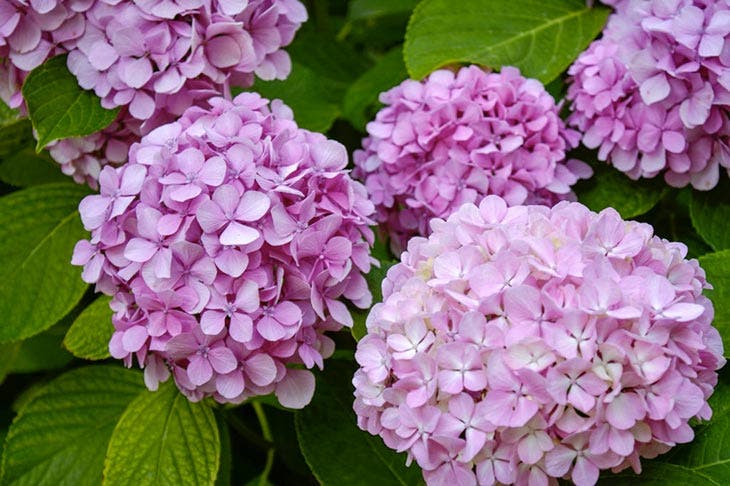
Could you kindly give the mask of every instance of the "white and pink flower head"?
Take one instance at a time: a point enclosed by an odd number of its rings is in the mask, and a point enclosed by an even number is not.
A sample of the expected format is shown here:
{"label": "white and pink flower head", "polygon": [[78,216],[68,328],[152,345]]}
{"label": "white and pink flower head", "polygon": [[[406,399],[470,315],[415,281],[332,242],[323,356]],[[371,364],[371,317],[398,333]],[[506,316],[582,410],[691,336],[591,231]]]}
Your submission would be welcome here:
{"label": "white and pink flower head", "polygon": [[426,482],[433,485],[556,484],[555,478],[571,478],[578,486],[594,485],[602,469],[641,468],[640,457],[651,458],[693,438],[690,419],[710,419],[711,411],[707,402],[717,381],[716,370],[724,365],[722,340],[712,324],[713,306],[701,292],[709,286],[696,260],[686,260],[686,246],[657,238],[649,225],[624,220],[611,208],[595,214],[581,204],[564,201],[554,206],[509,206],[502,198],[489,195],[479,205],[465,204],[446,220],[433,219],[431,236],[412,238],[398,265],[391,268],[383,285],[384,302],[375,304],[367,320],[368,334],[357,344],[354,406],[361,429],[380,436],[390,448],[405,452],[423,469]]}
{"label": "white and pink flower head", "polygon": [[591,175],[590,167],[576,160],[565,161],[566,151],[578,145],[579,134],[567,128],[558,115],[558,107],[539,81],[524,78],[516,68],[504,67],[500,73],[489,73],[476,66],[468,66],[455,73],[448,70],[435,71],[423,82],[408,80],[381,95],[379,100],[386,105],[367,126],[369,137],[363,140],[363,149],[354,152],[355,176],[363,180],[377,209],[377,219],[390,234],[392,247],[397,251],[402,250],[411,236],[428,234],[428,221],[433,217],[446,217],[463,203],[477,203],[488,194],[500,195],[511,205],[526,204],[553,204],[559,200],[574,198],[570,188],[577,180]]}
{"label": "white and pink flower head", "polygon": [[710,190],[718,184],[721,168],[730,170],[730,24],[730,3],[726,0],[624,0],[616,3],[616,12],[610,18],[601,38],[593,43],[570,68],[571,82],[568,93],[572,111],[569,123],[584,133],[583,142],[588,148],[598,148],[600,158],[634,179],[662,174],[669,185],[679,188],[691,184],[695,189]]}
{"label": "white and pink flower head", "polygon": [[346,148],[325,136],[300,129],[293,120],[291,110],[279,101],[270,102],[253,93],[244,93],[231,100],[212,98],[209,109],[190,107],[178,121],[157,128],[130,148],[129,162],[120,168],[104,167],[99,176],[100,194],[86,197],[80,205],[81,218],[92,239],[78,242],[72,262],[84,266],[82,277],[112,298],[114,333],[109,346],[111,354],[131,367],[134,355],[145,370],[145,381],[152,390],[171,373],[181,391],[194,400],[211,395],[221,402],[239,402],[250,396],[275,392],[283,405],[301,408],[313,394],[314,379],[310,370],[333,352],[334,342],[324,334],[353,324],[343,297],[358,307],[368,308],[372,298],[363,275],[370,270],[373,234],[369,227],[374,209],[363,186],[348,176]]}
{"label": "white and pink flower head", "polygon": [[[292,41],[295,33],[308,16],[305,7],[297,0],[138,0],[121,2],[117,0],[0,0],[0,56],[8,59],[0,68],[0,95],[13,107],[22,107],[21,84],[27,73],[53,55],[68,54],[67,64],[82,88],[92,90],[100,97],[105,108],[126,107],[118,122],[131,134],[123,139],[112,130],[68,143],[52,153],[77,180],[88,178],[93,182],[100,166],[119,161],[107,156],[106,145],[130,144],[161,124],[181,115],[185,108],[204,98],[200,90],[224,93],[228,84],[245,88],[253,84],[254,75],[266,80],[287,78],[291,67],[290,56],[282,49]],[[80,152],[76,158],[68,159],[73,152]]]}

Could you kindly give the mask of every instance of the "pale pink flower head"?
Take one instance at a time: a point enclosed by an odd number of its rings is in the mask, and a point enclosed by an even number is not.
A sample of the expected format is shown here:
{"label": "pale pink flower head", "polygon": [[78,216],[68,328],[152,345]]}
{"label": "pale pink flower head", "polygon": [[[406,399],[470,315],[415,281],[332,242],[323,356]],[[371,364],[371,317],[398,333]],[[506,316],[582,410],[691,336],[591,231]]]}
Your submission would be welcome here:
{"label": "pale pink flower head", "polygon": [[109,346],[112,355],[131,366],[135,355],[150,387],[172,375],[181,391],[194,400],[210,395],[220,402],[240,402],[248,397],[275,392],[283,405],[298,408],[309,402],[314,386],[313,374],[304,368],[321,367],[334,350],[334,342],[324,333],[352,325],[352,318],[343,297],[358,307],[368,308],[372,299],[363,275],[371,268],[370,249],[374,236],[369,227],[374,209],[363,186],[349,177],[345,147],[319,134],[300,129],[293,120],[291,110],[279,101],[271,103],[254,93],[244,93],[232,100],[212,97],[209,108],[191,107],[177,121],[156,128],[129,149],[129,162],[118,168],[104,166],[99,175],[100,193],[86,197],[79,206],[82,222],[92,237],[77,244],[72,263],[84,266],[83,280],[96,284],[98,290],[113,296],[115,331]]}
{"label": "pale pink flower head", "polygon": [[725,364],[720,336],[712,324],[713,306],[701,291],[710,286],[696,260],[686,260],[686,246],[657,238],[648,224],[622,220],[611,208],[596,214],[579,203],[563,201],[553,206],[512,206],[498,196],[489,195],[477,206],[468,202],[446,219],[432,219],[430,236],[412,238],[399,263],[390,269],[383,285],[383,302],[375,304],[367,319],[367,335],[359,342],[355,356],[360,366],[353,379],[358,425],[419,464],[428,484],[546,484],[556,478],[568,478],[580,486],[594,485],[602,469],[640,468],[639,457],[652,457],[694,437],[688,421],[712,416],[707,402],[717,381],[717,370]]}
{"label": "pale pink flower head", "polygon": [[500,195],[510,204],[552,204],[563,199],[575,199],[570,187],[579,179],[590,176],[591,172],[587,165],[575,160],[565,161],[566,152],[577,145],[579,135],[566,127],[558,114],[559,107],[538,80],[524,78],[516,68],[504,67],[500,73],[489,73],[476,66],[468,66],[455,73],[447,70],[436,71],[422,82],[407,80],[381,95],[380,100],[386,105],[367,126],[369,137],[363,140],[363,149],[354,152],[355,176],[363,180],[378,210],[377,218],[391,237],[391,246],[397,251],[402,250],[410,236],[428,234],[428,221],[433,217],[446,217],[463,203],[477,203],[488,194]]}
{"label": "pale pink flower head", "polygon": [[13,108],[25,109],[20,89],[27,73],[54,55],[68,54],[67,64],[82,88],[92,90],[100,97],[105,108],[124,107],[114,126],[91,136],[54,143],[51,156],[62,165],[62,170],[79,182],[86,181],[94,188],[100,169],[107,164],[118,165],[126,160],[121,151],[155,128],[180,116],[186,108],[203,103],[207,98],[227,92],[230,86],[248,87],[253,84],[254,75],[266,80],[287,78],[291,67],[290,56],[282,49],[293,40],[295,32],[307,18],[307,12],[299,0],[143,0],[132,2],[105,0],[38,1],[0,0],[0,58],[8,58],[0,64],[0,97]]}
{"label": "pale pink flower head", "polygon": [[634,179],[662,175],[670,186],[681,187],[691,184],[695,189],[708,190],[716,186],[722,169],[730,170],[730,55],[730,4],[724,1],[680,0],[669,2],[658,0],[616,2],[616,12],[610,17],[602,38],[594,42],[568,70],[571,77],[568,93],[572,111],[568,122],[583,133],[583,143],[590,148],[599,148],[598,157]]}

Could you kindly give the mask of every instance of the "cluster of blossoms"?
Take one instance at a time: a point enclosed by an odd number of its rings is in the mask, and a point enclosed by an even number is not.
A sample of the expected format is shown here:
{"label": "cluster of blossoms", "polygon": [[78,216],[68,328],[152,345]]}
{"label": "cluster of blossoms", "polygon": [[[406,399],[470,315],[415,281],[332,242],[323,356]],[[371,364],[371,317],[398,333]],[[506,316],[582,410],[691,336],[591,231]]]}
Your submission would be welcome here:
{"label": "cluster of blossoms", "polygon": [[685,261],[686,246],[654,237],[650,225],[623,221],[612,208],[595,214],[580,204],[564,201],[551,208],[543,206],[508,207],[498,196],[488,196],[478,206],[466,204],[446,220],[434,219],[430,238],[412,238],[400,264],[390,269],[383,285],[384,302],[375,305],[367,319],[368,335],[358,343],[356,358],[361,367],[353,378],[359,427],[381,437],[390,448],[407,452],[420,465],[429,484],[547,484],[551,478],[569,477],[578,485],[594,485],[601,469],[631,467],[639,471],[641,457],[653,457],[694,438],[687,420],[712,416],[707,401],[717,381],[716,370],[724,364],[721,337],[711,325],[714,309],[701,290],[709,287],[696,260]]}
{"label": "cluster of blossoms", "polygon": [[[182,114],[185,109],[206,99],[208,92],[222,93],[229,82],[239,86],[251,86],[254,74],[264,79],[286,78],[292,66],[288,54],[280,48],[290,43],[307,14],[299,0],[138,0],[126,2],[115,0],[0,0],[0,57],[6,58],[0,70],[0,94],[13,107],[21,107],[22,99],[19,88],[28,72],[53,55],[68,54],[68,67],[84,89],[93,89],[106,108],[126,107],[119,123],[131,136],[123,138],[111,131],[68,143],[51,154],[59,157],[65,172],[74,174],[78,180],[98,177],[99,166],[118,161],[105,156],[104,146],[109,138],[114,138],[113,144],[123,141],[128,146],[142,135]],[[69,155],[75,151],[81,155],[69,160]],[[95,159],[96,165],[90,163],[89,158]]]}
{"label": "cluster of blossoms", "polygon": [[613,3],[617,10],[610,18],[602,38],[596,41],[577,60],[569,70],[572,77],[568,93],[573,112],[568,122],[584,133],[583,143],[590,148],[599,148],[599,157],[633,178],[652,177],[662,173],[667,183],[676,187],[691,185],[698,190],[709,190],[717,185],[721,167],[730,170],[730,44],[730,0],[624,0]]}
{"label": "cluster of blossoms", "polygon": [[343,145],[297,127],[288,108],[279,102],[270,103],[254,93],[243,93],[231,101],[212,97],[209,110],[191,106],[179,121],[158,127],[131,148],[128,163],[119,168],[105,167],[99,176],[100,194],[86,197],[80,205],[81,218],[92,239],[78,242],[72,262],[84,266],[82,277],[112,298],[114,333],[109,346],[111,354],[131,366],[134,355],[145,370],[145,383],[153,389],[171,373],[181,391],[194,401],[210,394],[218,401],[239,402],[249,396],[274,392],[285,406],[302,407],[313,394],[314,376],[304,368],[323,367],[323,360],[333,352],[334,342],[323,333],[353,324],[342,296],[361,308],[369,308],[372,298],[362,273],[369,272],[372,260],[368,252],[374,236],[369,226],[374,208],[361,184],[351,180],[346,170],[348,155]]}
{"label": "cluster of blossoms", "polygon": [[575,160],[565,161],[565,152],[578,144],[579,134],[565,127],[554,101],[538,81],[522,77],[517,69],[506,67],[499,73],[487,73],[475,65],[453,72],[446,70],[435,71],[423,82],[408,80],[381,95],[380,101],[387,105],[366,128],[370,136],[363,141],[364,149],[354,152],[355,176],[363,180],[377,209],[377,220],[386,227],[391,237],[391,246],[398,252],[412,235],[427,235],[429,220],[434,217],[446,217],[463,203],[477,203],[488,194],[500,195],[511,205],[526,204],[551,204],[573,196],[570,188],[579,178],[590,177],[591,171],[584,163]]}

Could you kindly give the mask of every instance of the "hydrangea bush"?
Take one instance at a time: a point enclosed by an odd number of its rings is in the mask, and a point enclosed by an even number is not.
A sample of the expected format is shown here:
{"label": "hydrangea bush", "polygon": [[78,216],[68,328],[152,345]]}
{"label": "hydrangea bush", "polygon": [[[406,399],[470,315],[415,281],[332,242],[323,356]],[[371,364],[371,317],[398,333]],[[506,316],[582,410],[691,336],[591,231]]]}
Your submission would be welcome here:
{"label": "hydrangea bush", "polygon": [[723,1],[689,0],[666,2],[659,0],[645,1],[626,0],[615,3],[617,10],[610,18],[601,38],[593,43],[570,68],[571,82],[567,97],[571,102],[570,124],[583,132],[583,143],[590,148],[599,148],[598,157],[633,178],[663,176],[667,183],[678,188],[690,184],[697,190],[709,190],[717,185],[721,174],[730,170],[730,62],[726,40],[730,32],[730,3]]}
{"label": "hydrangea bush", "polygon": [[12,108],[23,107],[20,85],[29,72],[51,56],[68,53],[68,69],[75,75],[81,87],[96,92],[105,108],[125,107],[118,120],[116,129],[108,129],[79,140],[62,141],[50,150],[52,157],[63,165],[64,171],[80,182],[86,179],[93,187],[103,165],[124,163],[128,146],[153,129],[180,116],[186,108],[211,96],[223,93],[230,86],[251,86],[255,74],[263,79],[285,79],[291,68],[290,58],[282,48],[291,42],[296,31],[308,15],[299,0],[253,0],[249,1],[193,0],[182,1],[158,0],[123,2],[105,0],[29,2],[17,0],[4,0],[0,7],[0,17],[7,16],[8,20],[0,31],[0,57],[7,58],[0,70],[0,93]]}
{"label": "hydrangea bush", "polygon": [[105,167],[100,174],[100,194],[87,196],[79,206],[80,216],[92,239],[80,241],[74,250],[73,263],[84,265],[83,279],[112,297],[115,331],[108,346],[112,356],[131,366],[134,356],[145,371],[145,383],[154,390],[172,375],[180,390],[193,401],[212,394],[218,401],[240,402],[251,396],[275,393],[283,405],[300,408],[310,400],[315,386],[313,374],[286,365],[323,366],[323,359],[332,354],[335,343],[323,333],[352,325],[352,318],[340,296],[360,307],[369,308],[372,297],[362,273],[370,272],[369,250],[374,236],[368,225],[373,208],[362,185],[352,180],[344,170],[348,159],[344,145],[300,128],[293,122],[291,110],[280,102],[270,103],[255,93],[243,93],[232,100],[211,98],[211,109],[189,108],[178,121],[159,127],[131,147],[128,163],[119,168]]}
{"label": "hydrangea bush", "polygon": [[395,251],[404,249],[410,236],[427,234],[430,218],[447,216],[464,203],[477,203],[488,194],[500,195],[511,205],[540,203],[553,204],[560,200],[575,197],[570,188],[578,179],[590,177],[590,168],[578,160],[566,160],[566,152],[577,145],[579,133],[567,128],[558,115],[558,106],[539,81],[524,78],[517,69],[506,67],[499,73],[488,73],[476,66],[461,68],[457,73],[446,70],[435,71],[422,83],[410,80],[380,95],[380,101],[386,105],[367,126],[369,136],[363,140],[363,150],[355,151],[356,177],[363,179],[370,195],[378,209],[377,218],[388,231]]}
{"label": "hydrangea bush", "polygon": [[655,237],[649,225],[625,221],[611,208],[595,214],[579,203],[561,202],[551,209],[543,206],[507,207],[505,200],[489,195],[477,206],[467,203],[446,220],[432,219],[432,235],[410,239],[408,248],[383,282],[383,302],[375,305],[367,319],[368,335],[358,343],[356,358],[360,366],[353,379],[359,427],[381,437],[389,447],[407,453],[423,470],[428,484],[544,484],[548,477],[565,477],[580,485],[594,485],[601,469],[619,470],[632,466],[640,472],[640,457],[651,458],[693,438],[690,418],[710,419],[711,411],[706,402],[717,382],[716,370],[724,365],[722,340],[712,324],[713,304],[701,293],[708,285],[696,260],[686,261],[687,247]]}
{"label": "hydrangea bush", "polygon": [[429,486],[601,484],[729,485],[730,384],[724,355],[730,347],[730,196],[728,132],[730,5],[729,0],[397,0],[0,0],[0,485],[372,485]]}

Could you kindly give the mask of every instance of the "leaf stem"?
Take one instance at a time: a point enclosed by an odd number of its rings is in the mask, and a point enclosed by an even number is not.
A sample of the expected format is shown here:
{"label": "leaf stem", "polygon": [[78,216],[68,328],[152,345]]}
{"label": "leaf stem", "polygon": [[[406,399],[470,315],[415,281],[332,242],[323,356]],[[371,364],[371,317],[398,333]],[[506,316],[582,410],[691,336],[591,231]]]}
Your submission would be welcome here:
{"label": "leaf stem", "polygon": [[259,486],[266,486],[268,483],[268,477],[273,466],[275,452],[275,448],[273,445],[273,436],[265,413],[262,405],[255,401],[251,404],[259,421],[263,438],[272,445],[267,452],[266,464],[264,470],[261,475],[259,481]]}
{"label": "leaf stem", "polygon": [[222,414],[226,422],[242,437],[261,451],[268,453],[268,451],[273,449],[273,443],[252,430],[242,419],[235,414],[233,410],[223,410]]}

